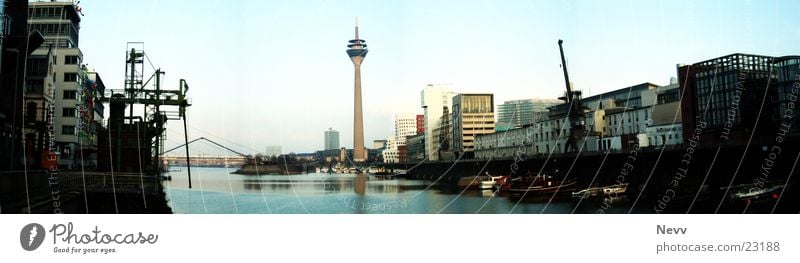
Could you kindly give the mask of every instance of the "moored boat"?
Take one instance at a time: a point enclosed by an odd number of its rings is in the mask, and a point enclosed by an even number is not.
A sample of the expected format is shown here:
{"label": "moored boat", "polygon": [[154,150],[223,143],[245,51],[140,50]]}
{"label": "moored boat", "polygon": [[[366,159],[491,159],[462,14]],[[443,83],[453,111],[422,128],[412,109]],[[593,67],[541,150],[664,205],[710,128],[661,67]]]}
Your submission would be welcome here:
{"label": "moored boat", "polygon": [[605,196],[617,194],[622,194],[627,191],[628,183],[621,183],[623,184],[618,184],[606,186],[598,187],[592,187],[588,188],[572,193],[573,196],[578,197],[585,198],[592,197]]}
{"label": "moored boat", "polygon": [[508,191],[512,197],[519,197],[524,196],[529,197],[533,197],[538,195],[547,194],[570,193],[576,189],[576,180],[568,180],[556,179],[548,175],[536,175],[538,176],[526,177],[522,177],[512,181]]}

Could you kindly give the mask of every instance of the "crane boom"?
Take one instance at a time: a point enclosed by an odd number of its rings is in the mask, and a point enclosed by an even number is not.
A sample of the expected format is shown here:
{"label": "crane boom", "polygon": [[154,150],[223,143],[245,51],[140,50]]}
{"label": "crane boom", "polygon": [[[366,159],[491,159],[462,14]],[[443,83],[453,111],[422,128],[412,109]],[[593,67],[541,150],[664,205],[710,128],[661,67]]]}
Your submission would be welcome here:
{"label": "crane boom", "polygon": [[578,145],[583,145],[583,141],[586,133],[584,121],[584,107],[581,98],[581,91],[573,91],[569,78],[563,46],[563,40],[559,39],[558,42],[566,88],[565,96],[562,98],[569,107],[568,112],[566,117],[569,119],[570,129],[565,148],[565,153],[571,149],[579,152],[582,149]]}
{"label": "crane boom", "polygon": [[563,40],[559,39],[558,42],[560,53],[562,64],[562,68],[565,80],[566,88],[565,102],[569,104],[572,102],[572,89],[571,89],[567,66],[564,53],[562,43],[563,45]]}

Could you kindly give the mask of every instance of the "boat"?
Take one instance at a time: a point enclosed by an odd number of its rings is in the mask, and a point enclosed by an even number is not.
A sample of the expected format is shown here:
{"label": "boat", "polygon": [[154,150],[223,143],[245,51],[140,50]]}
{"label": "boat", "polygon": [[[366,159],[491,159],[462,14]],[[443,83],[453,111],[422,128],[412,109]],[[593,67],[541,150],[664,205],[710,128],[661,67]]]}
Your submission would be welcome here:
{"label": "boat", "polygon": [[586,198],[591,197],[605,196],[625,193],[627,191],[628,183],[621,183],[623,184],[618,184],[606,186],[598,187],[592,187],[575,192],[572,192],[572,195],[576,197]]}
{"label": "boat", "polygon": [[531,197],[544,194],[568,193],[576,189],[576,180],[570,180],[564,181],[561,179],[556,179],[549,175],[539,175],[535,176],[521,177],[518,179],[512,180],[510,185],[508,191],[512,197],[530,196]]}
{"label": "boat", "polygon": [[462,177],[459,179],[458,184],[459,189],[478,189],[482,190],[487,189],[493,189],[496,184],[496,180],[495,182],[496,177],[493,177],[487,174],[487,175],[472,176]]}
{"label": "boat", "polygon": [[[780,182],[775,181],[769,182],[759,185],[753,184],[739,185],[728,188],[730,192],[728,198],[733,201],[738,202],[752,203],[753,202],[761,202],[778,199],[781,193],[784,189],[789,187],[789,185],[785,185]],[[722,191],[727,188],[721,188]]]}

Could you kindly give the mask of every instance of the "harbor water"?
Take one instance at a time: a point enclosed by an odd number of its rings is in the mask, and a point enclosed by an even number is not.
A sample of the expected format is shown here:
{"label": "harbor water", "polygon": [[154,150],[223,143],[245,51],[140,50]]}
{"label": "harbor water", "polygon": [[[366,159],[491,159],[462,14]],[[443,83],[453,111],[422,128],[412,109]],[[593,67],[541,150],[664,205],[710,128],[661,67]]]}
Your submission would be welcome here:
{"label": "harbor water", "polygon": [[567,196],[527,198],[521,200],[510,198],[503,193],[490,190],[462,190],[443,187],[433,181],[402,179],[385,179],[374,176],[347,174],[328,174],[318,173],[294,175],[245,175],[231,174],[235,168],[192,168],[192,189],[188,188],[188,177],[185,166],[179,171],[170,172],[171,180],[164,182],[168,202],[174,213],[203,214],[304,214],[380,213],[399,214],[469,214],[473,213],[492,214],[518,213],[525,214],[552,213],[564,214],[575,213],[626,213],[630,207],[630,201],[625,197],[614,199],[583,199]]}

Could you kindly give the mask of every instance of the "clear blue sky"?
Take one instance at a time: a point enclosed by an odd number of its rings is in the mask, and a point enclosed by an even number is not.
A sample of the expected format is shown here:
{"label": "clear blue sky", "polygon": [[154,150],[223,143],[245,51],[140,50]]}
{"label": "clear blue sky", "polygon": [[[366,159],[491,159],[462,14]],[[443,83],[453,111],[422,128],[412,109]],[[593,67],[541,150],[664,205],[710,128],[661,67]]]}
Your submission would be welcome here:
{"label": "clear blue sky", "polygon": [[[345,52],[347,40],[353,37],[354,16],[360,16],[361,37],[367,41],[370,51],[363,65],[363,87],[367,146],[375,139],[383,139],[393,132],[392,115],[397,112],[420,112],[420,90],[428,83],[453,83],[457,92],[494,92],[496,103],[512,99],[557,97],[564,87],[556,39],[564,39],[570,73],[575,86],[592,95],[645,82],[667,84],[678,63],[691,63],[736,52],[778,56],[800,53],[800,1],[383,1],[158,1],[84,0],[80,45],[87,63],[101,74],[109,88],[122,88],[125,50],[127,41],[144,41],[152,62],[167,72],[165,85],[176,86],[179,78],[188,79],[193,105],[189,112],[190,137],[209,136],[201,130],[261,151],[268,145],[283,145],[285,152],[310,152],[323,147],[323,131],[330,127],[340,131],[342,146],[352,147],[352,110],[353,68]],[[168,146],[180,144],[183,128],[176,122],[170,124]],[[223,153],[200,147],[199,152],[209,154]],[[238,150],[253,152],[243,146],[233,145]]]}

